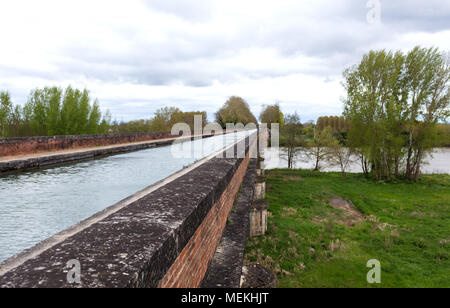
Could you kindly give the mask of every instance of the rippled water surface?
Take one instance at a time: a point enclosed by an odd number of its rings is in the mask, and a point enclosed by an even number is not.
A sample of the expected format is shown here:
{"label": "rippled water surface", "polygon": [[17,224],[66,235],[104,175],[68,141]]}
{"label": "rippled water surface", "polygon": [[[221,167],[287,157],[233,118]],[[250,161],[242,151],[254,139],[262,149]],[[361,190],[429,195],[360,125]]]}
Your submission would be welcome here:
{"label": "rippled water surface", "polygon": [[154,183],[159,181],[193,163],[198,159],[205,157],[245,136],[246,132],[222,136],[217,136],[183,144],[197,145],[202,144],[203,151],[199,151],[202,147],[192,146],[197,151],[189,158],[174,158],[171,153],[171,146],[162,147],[123,154],[35,171],[19,173],[0,177],[0,262],[81,221]]}

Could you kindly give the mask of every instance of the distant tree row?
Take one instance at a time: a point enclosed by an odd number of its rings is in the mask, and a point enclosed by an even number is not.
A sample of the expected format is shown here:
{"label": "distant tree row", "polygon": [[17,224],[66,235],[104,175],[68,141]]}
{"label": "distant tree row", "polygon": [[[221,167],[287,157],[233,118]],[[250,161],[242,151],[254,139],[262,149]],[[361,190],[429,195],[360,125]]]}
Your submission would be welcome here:
{"label": "distant tree row", "polygon": [[157,110],[153,118],[145,120],[144,119],[140,120],[119,123],[115,120],[110,127],[110,131],[114,133],[148,132],[165,132],[170,131],[175,123],[185,123],[189,125],[193,133],[194,129],[194,119],[196,114],[202,116],[202,128],[207,124],[207,114],[205,111],[185,112],[176,107],[164,107]]}
{"label": "distant tree row", "polygon": [[45,136],[54,135],[93,134],[103,133],[107,132],[110,123],[110,115],[108,111],[103,118],[97,100],[92,100],[87,90],[80,91],[69,86],[65,90],[55,87],[50,88],[36,89],[32,91],[27,102],[24,107],[12,103],[9,92],[0,92],[0,131],[1,137]]}
{"label": "distant tree row", "polygon": [[450,124],[438,124],[437,129],[437,133],[438,137],[437,138],[438,142],[438,146],[446,147],[450,147]]}
{"label": "distant tree row", "polygon": [[[113,121],[109,110],[102,117],[98,101],[91,98],[88,90],[78,90],[69,86],[64,90],[57,87],[48,87],[33,90],[24,106],[14,105],[8,92],[0,92],[0,137],[50,136],[55,135],[97,134],[114,133],[155,132],[170,131],[175,123],[187,123],[194,132],[194,119],[196,115],[202,115],[202,128],[207,124],[207,113],[203,111],[182,112],[178,107],[164,107],[157,110],[153,118],[123,122]],[[229,98],[222,108],[216,114],[216,120],[224,129],[227,123],[241,124],[257,123],[255,116],[251,113],[248,103],[240,97],[233,96]]]}
{"label": "distant tree row", "polygon": [[350,130],[351,124],[349,120],[342,116],[325,116],[323,117],[319,117],[317,121],[317,125],[316,128],[321,131],[328,127],[330,127],[331,128],[333,132],[341,132],[339,133],[347,132]]}

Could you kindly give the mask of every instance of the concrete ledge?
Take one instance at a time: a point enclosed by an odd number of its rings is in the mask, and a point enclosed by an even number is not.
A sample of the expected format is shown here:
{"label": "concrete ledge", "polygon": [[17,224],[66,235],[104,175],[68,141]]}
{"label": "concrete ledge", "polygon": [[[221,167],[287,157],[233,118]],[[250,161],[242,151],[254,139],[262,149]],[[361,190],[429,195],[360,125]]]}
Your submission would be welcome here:
{"label": "concrete ledge", "polygon": [[256,173],[255,169],[256,165],[256,159],[252,159],[250,163],[233,210],[229,217],[228,222],[219,245],[209,267],[201,286],[203,288],[239,288],[241,279],[243,265],[243,261],[247,239],[249,235],[250,225],[249,215],[254,193],[254,181]]}
{"label": "concrete ledge", "polygon": [[[211,210],[227,189],[245,160],[241,158],[214,158],[150,193],[145,195],[92,224],[45,250],[33,254],[33,250],[42,249],[39,245],[26,253],[32,257],[9,267],[9,260],[0,265],[9,269],[0,276],[0,287],[157,287],[166,274]],[[66,277],[66,265],[69,260],[78,260],[81,264],[81,284],[68,284]],[[245,154],[251,150],[247,137],[245,141]],[[200,258],[200,262],[210,262]],[[226,196],[231,200],[235,196]],[[197,271],[194,267],[188,271]],[[235,145],[235,152],[240,148]]]}

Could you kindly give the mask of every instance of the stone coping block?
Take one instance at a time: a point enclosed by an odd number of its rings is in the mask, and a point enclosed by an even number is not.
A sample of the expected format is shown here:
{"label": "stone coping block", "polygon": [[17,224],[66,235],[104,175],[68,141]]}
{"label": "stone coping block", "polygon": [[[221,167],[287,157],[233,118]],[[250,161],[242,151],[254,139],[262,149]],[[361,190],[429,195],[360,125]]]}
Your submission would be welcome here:
{"label": "stone coping block", "polygon": [[264,176],[257,176],[255,179],[255,183],[257,183],[257,184],[266,182],[267,178]]}
{"label": "stone coping block", "polygon": [[267,210],[269,207],[269,203],[267,201],[263,200],[256,200],[252,202],[251,207],[252,210],[259,210],[257,211]]}

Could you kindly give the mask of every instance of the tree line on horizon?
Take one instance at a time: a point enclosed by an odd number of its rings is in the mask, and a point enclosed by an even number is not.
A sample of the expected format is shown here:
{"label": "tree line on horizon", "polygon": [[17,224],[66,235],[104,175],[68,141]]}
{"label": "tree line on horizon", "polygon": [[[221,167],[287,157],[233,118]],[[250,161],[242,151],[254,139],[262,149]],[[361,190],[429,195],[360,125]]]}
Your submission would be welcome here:
{"label": "tree line on horizon", "polygon": [[[160,132],[170,131],[175,123],[187,123],[193,132],[194,129],[194,117],[198,115],[202,116],[202,128],[208,123],[206,111],[193,111],[185,112],[176,107],[163,107],[158,109],[152,118],[121,122],[112,119],[111,114],[108,110],[103,116],[100,110],[98,99],[93,100],[88,90],[79,90],[69,86],[64,90],[57,87],[48,87],[32,90],[25,105],[13,105],[10,95],[7,91],[0,92],[0,138],[15,137],[44,136],[67,135],[96,134],[131,133]],[[225,129],[227,123],[241,124],[257,123],[255,116],[251,113],[248,103],[240,97],[231,96],[215,115],[217,122]]]}

